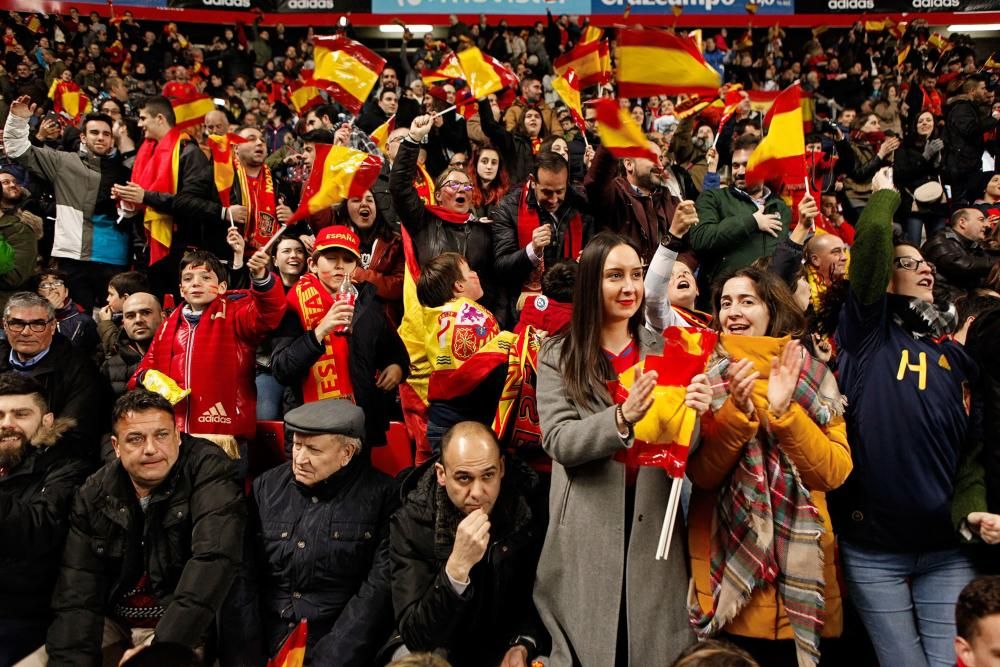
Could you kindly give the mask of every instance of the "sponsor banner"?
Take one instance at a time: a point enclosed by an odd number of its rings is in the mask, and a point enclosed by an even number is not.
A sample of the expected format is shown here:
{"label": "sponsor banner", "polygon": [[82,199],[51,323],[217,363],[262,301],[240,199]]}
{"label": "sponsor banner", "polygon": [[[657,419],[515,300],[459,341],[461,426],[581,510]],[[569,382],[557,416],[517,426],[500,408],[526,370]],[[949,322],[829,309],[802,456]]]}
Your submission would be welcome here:
{"label": "sponsor banner", "polygon": [[[684,15],[747,15],[746,0],[631,0],[592,0],[591,14],[623,14],[627,5],[631,4],[631,15],[656,14],[670,13],[672,6],[681,6]],[[758,14],[767,15],[789,15],[795,13],[797,0],[758,0]]]}
{"label": "sponsor banner", "polygon": [[164,8],[168,6],[167,0],[119,0],[116,4],[121,6],[136,7],[159,8]]}
{"label": "sponsor banner", "polygon": [[337,13],[371,13],[371,5],[369,0],[261,0],[270,3],[274,8],[270,10],[264,7],[264,11],[274,11],[282,13],[329,11]]}
{"label": "sponsor banner", "polygon": [[422,14],[472,14],[527,15],[544,17],[546,10],[551,10],[555,15],[562,14],[587,15],[591,10],[591,0],[488,0],[372,0],[372,13],[393,15],[402,12]]}
{"label": "sponsor banner", "polygon": [[248,10],[257,8],[266,9],[266,5],[259,0],[168,0],[167,6],[171,8],[184,9],[206,9],[229,10]]}
{"label": "sponsor banner", "polygon": [[896,13],[916,11],[921,12],[941,12],[1000,11],[1000,0],[796,0],[797,12],[806,14],[831,12],[844,13],[871,12],[877,14],[882,12],[889,13]]}

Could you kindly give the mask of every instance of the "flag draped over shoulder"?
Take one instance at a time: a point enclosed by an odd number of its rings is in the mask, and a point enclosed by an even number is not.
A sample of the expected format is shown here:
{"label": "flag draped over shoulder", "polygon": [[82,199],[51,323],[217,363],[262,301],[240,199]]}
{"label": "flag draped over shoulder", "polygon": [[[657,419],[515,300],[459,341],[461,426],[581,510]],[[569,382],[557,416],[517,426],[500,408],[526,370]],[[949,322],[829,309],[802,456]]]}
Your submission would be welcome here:
{"label": "flag draped over shoulder", "polygon": [[224,207],[228,207],[230,203],[230,194],[235,178],[238,167],[234,153],[234,146],[248,140],[234,133],[228,133],[224,135],[209,135],[208,139],[212,157],[213,165],[214,181]]}
{"label": "flag draped over shoulder", "polygon": [[[131,179],[144,190],[172,194],[176,194],[179,181],[179,164],[183,141],[191,139],[176,125],[159,141],[148,139],[140,146],[135,160]],[[146,206],[144,214],[144,225],[149,246],[149,264],[153,265],[168,255],[172,244],[173,217]]]}
{"label": "flag draped over shoulder", "polygon": [[323,85],[335,100],[356,114],[360,109],[376,84],[381,73],[386,64],[385,60],[360,43],[342,36],[329,36],[314,38],[314,80]]}
{"label": "flag draped over shoulder", "polygon": [[89,98],[76,83],[71,81],[67,82],[56,79],[50,88],[48,96],[53,100],[53,109],[55,113],[63,115],[75,121],[93,109]]}
{"label": "flag draped over shoulder", "polygon": [[283,644],[277,655],[267,663],[267,667],[302,667],[304,663],[307,640],[307,619],[302,619],[298,625],[288,637]]}
{"label": "flag draped over shoulder", "polygon": [[777,97],[765,116],[764,121],[765,136],[750,157],[747,166],[747,179],[754,182],[765,181],[779,181],[789,183],[803,182],[807,174],[805,159],[805,146],[800,86],[796,83],[782,91]]}
{"label": "flag draped over shoulder", "polygon": [[691,39],[660,31],[626,29],[619,32],[618,65],[616,75],[618,83],[618,92],[621,97],[648,97],[652,95],[690,93],[715,95],[722,83],[719,73],[707,63]]}
{"label": "flag draped over shoulder", "polygon": [[350,197],[360,197],[368,190],[378,177],[382,164],[382,159],[364,152],[337,145],[317,145],[315,160],[308,180],[304,188],[299,208],[285,224],[291,224],[300,219],[337,204]]}
{"label": "flag draped over shoulder", "polygon": [[582,43],[554,61],[554,68],[557,74],[564,75],[566,71],[571,68],[576,72],[579,78],[581,89],[602,84],[610,80],[610,54],[607,43],[604,39],[591,42]]}
{"label": "flag draped over shoulder", "polygon": [[597,113],[597,129],[602,145],[618,158],[645,158],[655,161],[659,160],[649,147],[649,142],[642,131],[629,112],[621,108],[617,100],[602,98],[594,102],[593,106]]}
{"label": "flag draped over shoulder", "polygon": [[568,68],[565,72],[557,76],[552,82],[552,87],[566,105],[576,125],[582,132],[586,131],[585,124],[582,112],[581,91],[579,80],[575,72],[572,68]]}

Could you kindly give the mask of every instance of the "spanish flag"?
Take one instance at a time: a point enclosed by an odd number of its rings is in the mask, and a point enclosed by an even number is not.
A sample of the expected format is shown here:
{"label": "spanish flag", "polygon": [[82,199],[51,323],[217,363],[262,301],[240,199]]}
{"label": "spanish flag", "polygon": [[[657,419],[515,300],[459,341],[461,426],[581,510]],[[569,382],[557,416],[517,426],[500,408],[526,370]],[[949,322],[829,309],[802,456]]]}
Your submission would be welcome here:
{"label": "spanish flag", "polygon": [[300,205],[298,209],[289,219],[286,224],[291,224],[298,220],[335,205],[350,197],[359,197],[368,190],[378,177],[382,164],[382,158],[342,146],[330,145],[317,145],[314,165],[308,180],[304,187]]}
{"label": "spanish flag", "polygon": [[207,95],[199,94],[196,96],[184,99],[170,99],[172,104],[175,116],[175,126],[185,129],[202,124],[207,113],[216,109],[213,99]]}
{"label": "spanish flag", "polygon": [[591,25],[587,25],[582,32],[578,44],[586,44],[599,41],[603,38],[604,32],[601,28]]}
{"label": "spanish flag", "polygon": [[[169,194],[176,194],[179,178],[179,161],[184,141],[191,139],[181,128],[175,126],[159,141],[148,139],[141,145],[136,155],[132,173],[132,180],[145,190]],[[149,265],[151,266],[168,255],[172,244],[173,217],[146,206],[144,216],[144,225],[149,246]]]}
{"label": "spanish flag", "polygon": [[477,47],[471,47],[460,52],[457,57],[464,74],[464,78],[476,99],[480,99],[497,92],[510,85],[516,85],[518,81],[516,75],[490,56],[483,54]]}
{"label": "spanish flag", "polygon": [[993,52],[988,58],[984,65],[983,64],[983,69],[994,72],[1000,71],[1000,61],[996,60],[997,52]]}
{"label": "spanish flag", "polygon": [[304,82],[294,81],[289,87],[290,91],[289,98],[298,115],[302,115],[313,107],[324,103],[324,99],[322,95],[322,89],[316,85],[311,80]]}
{"label": "spanish flag", "polygon": [[909,44],[902,49],[898,51],[897,56],[897,67],[901,67],[905,62],[909,56],[911,50],[911,46]]}
{"label": "spanish flag", "polygon": [[866,32],[874,33],[883,32],[886,28],[886,21],[884,20],[880,21],[876,20],[866,20],[864,23],[864,28]]}
{"label": "spanish flag", "polygon": [[228,133],[224,135],[209,135],[208,139],[213,161],[214,181],[224,207],[228,207],[230,203],[230,192],[234,182],[237,168],[235,155],[233,150],[235,145],[245,143],[246,139],[234,133]]}
{"label": "spanish flag", "polygon": [[764,119],[764,126],[767,133],[750,157],[747,166],[747,180],[754,182],[766,181],[792,183],[804,182],[807,174],[805,159],[805,147],[800,85],[796,83],[782,91],[777,97]]}
{"label": "spanish flag", "polygon": [[621,108],[617,100],[606,98],[602,98],[595,101],[593,105],[597,113],[597,129],[602,145],[610,151],[616,158],[646,158],[658,162],[657,156],[649,149],[649,142],[642,130],[627,110]]}
{"label": "spanish flag", "polygon": [[692,95],[686,100],[675,105],[675,116],[678,120],[682,120],[686,118],[699,113],[708,107],[712,103],[712,99],[704,99],[697,95]]}
{"label": "spanish flag", "polygon": [[92,108],[89,98],[75,82],[56,79],[50,87],[48,98],[53,99],[53,109],[55,113],[63,115],[75,121],[85,114],[90,112]]}
{"label": "spanish flag", "polygon": [[619,32],[618,66],[616,74],[619,86],[618,92],[621,97],[636,98],[664,94],[696,93],[702,95],[715,95],[722,83],[719,73],[706,63],[703,56],[690,39],[659,31],[626,29]]}
{"label": "spanish flag", "polygon": [[936,49],[942,54],[953,48],[953,44],[946,38],[937,32],[933,32],[927,40],[928,45]]}
{"label": "spanish flag", "polygon": [[907,22],[903,21],[896,23],[887,18],[887,27],[890,33],[895,39],[900,40],[904,36],[907,26]]}
{"label": "spanish flag", "polygon": [[302,619],[294,630],[286,639],[278,653],[274,658],[268,661],[267,667],[303,667],[307,642],[307,619]]}
{"label": "spanish flag", "polygon": [[376,84],[385,65],[386,61],[362,44],[342,36],[315,37],[313,58],[315,64],[314,79],[325,86],[335,100],[356,114],[360,109]]}
{"label": "spanish flag", "polygon": [[607,42],[603,40],[592,42],[582,43],[554,61],[554,67],[557,74],[562,75],[569,69],[575,70],[579,79],[581,89],[602,84],[610,80],[610,55]]}
{"label": "spanish flag", "polygon": [[389,136],[396,128],[395,114],[384,123],[371,132],[370,137],[373,142],[379,149],[385,151],[388,144],[388,140]]}
{"label": "spanish flag", "polygon": [[563,74],[557,76],[552,82],[552,87],[566,105],[569,110],[574,122],[582,132],[586,132],[582,109],[580,85],[574,69],[570,68]]}
{"label": "spanish flag", "polygon": [[438,67],[434,69],[423,69],[421,73],[422,80],[427,87],[431,87],[436,84],[446,81],[451,81],[464,78],[464,73],[457,57],[454,52],[450,52],[443,57]]}

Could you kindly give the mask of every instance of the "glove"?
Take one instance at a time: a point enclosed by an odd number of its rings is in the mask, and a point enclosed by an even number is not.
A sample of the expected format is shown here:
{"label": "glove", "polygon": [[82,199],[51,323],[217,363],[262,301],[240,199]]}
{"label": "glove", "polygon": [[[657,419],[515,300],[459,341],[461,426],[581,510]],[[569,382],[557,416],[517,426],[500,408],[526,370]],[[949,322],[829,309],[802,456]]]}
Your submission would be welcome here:
{"label": "glove", "polygon": [[924,159],[929,160],[943,149],[943,140],[938,137],[927,142],[923,151],[923,155]]}
{"label": "glove", "polygon": [[177,383],[169,376],[157,370],[151,369],[146,371],[143,375],[141,383],[146,389],[162,396],[174,406],[190,394],[190,389],[181,389]]}

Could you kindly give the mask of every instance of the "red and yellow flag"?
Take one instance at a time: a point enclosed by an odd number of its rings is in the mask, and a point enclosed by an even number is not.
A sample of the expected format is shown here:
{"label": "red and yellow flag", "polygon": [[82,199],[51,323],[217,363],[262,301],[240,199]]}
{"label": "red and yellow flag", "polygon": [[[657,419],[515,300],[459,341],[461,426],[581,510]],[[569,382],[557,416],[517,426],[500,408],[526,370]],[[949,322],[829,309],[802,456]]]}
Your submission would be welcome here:
{"label": "red and yellow flag", "polygon": [[928,45],[936,49],[943,54],[952,48],[953,48],[953,44],[948,39],[937,32],[933,32],[927,40]]}
{"label": "red and yellow flag", "polygon": [[595,101],[593,105],[597,113],[597,130],[602,145],[618,158],[645,158],[658,162],[658,157],[649,149],[649,142],[642,130],[627,110],[621,108],[617,100],[606,98],[602,98]]}
{"label": "red and yellow flag", "polygon": [[619,32],[618,65],[616,75],[619,87],[618,92],[621,97],[636,98],[662,94],[696,93],[702,95],[716,95],[722,82],[719,73],[706,63],[702,54],[690,39],[661,31],[625,29]]}
{"label": "red and yellow flag", "polygon": [[206,95],[200,94],[196,96],[184,99],[171,99],[175,117],[175,126],[185,129],[196,126],[203,123],[205,115],[216,109],[213,99]]}
{"label": "red and yellow flag", "polygon": [[898,51],[897,56],[897,67],[901,67],[905,62],[909,56],[911,48],[911,45],[907,44],[903,49]]}
{"label": "red and yellow flag", "polygon": [[89,98],[75,82],[56,79],[50,87],[48,98],[53,99],[53,109],[55,113],[63,115],[75,122],[82,116],[93,109]]}
{"label": "red and yellow flag", "polygon": [[457,57],[454,52],[450,52],[443,57],[438,67],[434,69],[423,69],[421,73],[422,80],[426,86],[430,87],[441,82],[464,78],[464,73]]}
{"label": "red and yellow flag", "polygon": [[386,63],[385,60],[360,43],[342,36],[327,36],[314,38],[314,80],[325,86],[335,100],[354,113],[358,112],[375,86]]}
{"label": "red and yellow flag", "polygon": [[230,203],[230,192],[235,179],[237,166],[235,162],[234,146],[248,140],[234,133],[228,133],[224,135],[209,135],[208,140],[213,160],[214,181],[224,207],[228,207]]}
{"label": "red and yellow flag", "polygon": [[307,642],[307,619],[302,619],[294,630],[286,639],[281,648],[275,657],[268,661],[267,667],[303,667]]}
{"label": "red and yellow flag", "polygon": [[747,180],[753,182],[770,181],[774,182],[797,183],[803,182],[807,174],[805,159],[805,146],[800,86],[796,83],[782,91],[777,97],[764,118],[764,126],[766,135],[751,155],[747,165]]}
{"label": "red and yellow flag", "polygon": [[298,209],[289,219],[286,224],[291,224],[298,220],[335,205],[350,197],[360,197],[368,190],[378,177],[382,164],[382,158],[342,146],[317,144],[313,169],[304,187],[300,205]]}
{"label": "red and yellow flag", "polygon": [[601,28],[588,24],[583,30],[577,44],[586,44],[599,41],[603,38],[604,32]]}
{"label": "red and yellow flag", "polygon": [[310,80],[305,82],[294,81],[289,87],[290,92],[289,97],[292,104],[295,109],[297,114],[302,115],[313,107],[324,103],[324,99],[322,95],[322,89]]}
{"label": "red and yellow flag", "polygon": [[396,128],[395,114],[384,123],[371,132],[370,138],[380,150],[386,150],[389,136]]}
{"label": "red and yellow flag", "polygon": [[557,76],[552,82],[552,87],[566,105],[575,123],[582,133],[586,131],[582,110],[581,93],[579,80],[575,72],[572,68],[568,68],[564,73]]}
{"label": "red and yellow flag", "polygon": [[[191,138],[180,128],[175,126],[159,141],[148,139],[140,146],[135,159],[132,172],[132,180],[145,190],[170,194],[176,194],[179,181],[179,161],[184,142]],[[144,226],[149,246],[149,262],[150,266],[169,255],[172,243],[173,217],[146,206],[144,213]]]}
{"label": "red and yellow flag", "polygon": [[554,61],[554,67],[557,74],[562,75],[569,69],[575,70],[579,79],[581,89],[602,84],[610,80],[610,54],[606,40],[599,40],[594,42],[582,43]]}
{"label": "red and yellow flag", "polygon": [[886,28],[886,20],[865,20],[864,23],[864,29],[866,32],[875,33],[884,31]]}
{"label": "red and yellow flag", "polygon": [[518,81],[516,75],[491,56],[484,54],[476,47],[471,47],[460,52],[457,57],[467,83],[474,97],[480,99],[497,92],[508,86],[517,85]]}

